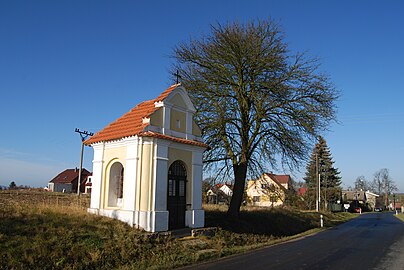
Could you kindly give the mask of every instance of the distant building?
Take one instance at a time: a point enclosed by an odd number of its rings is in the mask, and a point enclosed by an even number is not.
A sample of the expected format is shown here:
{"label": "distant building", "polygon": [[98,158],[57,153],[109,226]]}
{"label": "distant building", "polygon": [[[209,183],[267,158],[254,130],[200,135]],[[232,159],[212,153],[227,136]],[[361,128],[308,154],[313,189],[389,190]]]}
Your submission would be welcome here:
{"label": "distant building", "polygon": [[349,191],[343,190],[342,193],[342,197],[344,202],[352,202],[354,201],[363,204],[366,202],[366,195],[365,191],[359,190],[347,190]]}
{"label": "distant building", "polygon": [[214,204],[226,204],[230,203],[230,200],[233,194],[232,190],[233,186],[227,183],[219,183],[210,188],[207,192],[207,203]]}
{"label": "distant building", "polygon": [[84,186],[84,190],[83,193],[87,194],[91,194],[92,186],[92,172],[85,180]]}
{"label": "distant building", "polygon": [[[56,177],[49,181],[48,186],[49,191],[56,192],[77,192],[77,186],[79,175],[79,168],[73,169],[67,169],[56,176]],[[80,193],[87,193],[86,186],[87,181],[88,183],[88,177],[92,175],[89,171],[84,168],[82,170],[82,174],[80,188]],[[90,190],[91,193],[91,187]]]}
{"label": "distant building", "polygon": [[374,210],[375,206],[376,208],[377,198],[380,196],[377,194],[373,193],[369,191],[366,191],[365,193],[366,197],[366,201],[368,205],[371,210]]}
{"label": "distant building", "polygon": [[291,182],[290,175],[277,175],[270,173],[265,173],[257,179],[248,181],[247,186],[247,196],[249,201],[252,205],[261,206],[280,206],[284,205],[287,193],[290,188]]}
{"label": "distant building", "polygon": [[380,196],[377,194],[373,193],[369,191],[357,190],[343,190],[342,193],[342,199],[345,204],[349,204],[351,209],[356,207],[360,207],[365,211],[371,211],[375,209],[373,208],[380,207]]}
{"label": "distant building", "polygon": [[306,187],[300,187],[299,189],[298,187],[297,194],[299,196],[304,196],[307,192],[308,188]]}

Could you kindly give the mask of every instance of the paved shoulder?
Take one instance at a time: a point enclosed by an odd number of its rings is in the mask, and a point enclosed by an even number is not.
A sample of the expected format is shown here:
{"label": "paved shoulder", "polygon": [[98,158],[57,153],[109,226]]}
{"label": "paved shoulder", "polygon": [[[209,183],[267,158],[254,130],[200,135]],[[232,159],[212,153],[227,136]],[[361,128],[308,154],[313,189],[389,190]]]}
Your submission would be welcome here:
{"label": "paved shoulder", "polygon": [[[395,258],[400,254],[396,250],[398,245],[404,246],[401,241],[404,241],[404,223],[394,217],[392,213],[366,213],[348,222],[331,229],[303,239],[257,250],[252,251],[241,255],[221,259],[217,261],[191,266],[188,269],[309,269],[374,269],[378,266],[394,267],[391,258]],[[401,261],[394,261],[398,264],[404,265]],[[386,258],[391,260],[385,261]]]}
{"label": "paved shoulder", "polygon": [[[404,235],[403,235],[398,232],[397,232],[394,237],[393,244],[387,249],[379,263],[374,269],[381,270],[400,270],[404,269]],[[391,223],[395,225],[395,222]]]}

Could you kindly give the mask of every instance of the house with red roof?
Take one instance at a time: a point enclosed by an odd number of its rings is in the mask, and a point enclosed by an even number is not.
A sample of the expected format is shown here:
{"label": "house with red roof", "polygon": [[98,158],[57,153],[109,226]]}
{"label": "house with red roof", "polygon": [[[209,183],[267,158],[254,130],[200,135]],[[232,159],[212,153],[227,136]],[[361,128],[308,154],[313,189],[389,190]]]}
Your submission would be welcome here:
{"label": "house with red roof", "polygon": [[278,175],[271,173],[264,173],[257,179],[248,181],[246,190],[248,202],[253,205],[258,206],[262,206],[271,207],[280,206],[284,205],[286,197],[288,191],[291,187],[291,179],[290,175]]}
{"label": "house with red roof", "polygon": [[228,183],[218,183],[208,189],[206,193],[207,197],[207,203],[212,204],[229,204],[232,196],[233,194],[233,185],[232,185]]}
{"label": "house with red roof", "polygon": [[202,208],[202,154],[208,146],[202,142],[201,131],[194,121],[193,116],[196,110],[191,101],[185,88],[180,83],[170,87],[154,99],[142,102],[84,142],[86,145],[90,145],[94,148],[93,174],[91,182],[91,201],[89,212],[114,218],[124,221],[131,225],[151,232],[155,232],[187,227],[196,228],[204,226],[204,212]]}
{"label": "house with red roof", "polygon": [[304,196],[307,192],[308,188],[306,187],[300,187],[299,189],[298,187],[297,194],[299,196]]}
{"label": "house with red roof", "polygon": [[[70,192],[77,193],[77,186],[79,175],[79,171],[78,167],[73,169],[67,169],[60,173],[55,177],[49,181],[48,186],[48,190],[54,192]],[[85,193],[86,189],[85,188],[85,184],[88,180],[88,179],[93,174],[84,168],[82,170],[80,189],[80,193]]]}

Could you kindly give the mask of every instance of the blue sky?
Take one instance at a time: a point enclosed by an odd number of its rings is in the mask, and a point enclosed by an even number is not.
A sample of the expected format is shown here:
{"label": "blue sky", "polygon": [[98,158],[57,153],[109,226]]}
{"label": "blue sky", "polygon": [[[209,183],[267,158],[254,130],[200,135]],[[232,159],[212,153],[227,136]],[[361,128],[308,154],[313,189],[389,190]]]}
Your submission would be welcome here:
{"label": "blue sky", "polygon": [[[339,124],[333,124],[324,135],[332,152],[336,166],[340,169],[344,186],[350,186],[360,174],[372,181],[374,172],[382,168],[388,168],[400,191],[404,191],[404,143],[402,139],[404,135],[404,52],[404,16],[404,1],[280,1],[97,1],[15,1],[1,0],[0,5],[0,105],[1,124],[0,137],[0,185],[7,185],[13,180],[19,185],[43,186],[60,171],[79,166],[80,138],[74,131],[75,127],[96,132],[142,101],[156,97],[173,82],[169,73],[173,60],[170,56],[177,43],[209,34],[210,24],[271,18],[282,26],[291,51],[306,51],[309,55],[321,58],[322,70],[328,73],[342,96],[337,102]],[[91,170],[92,149],[86,147],[84,166]],[[300,180],[306,164],[302,164],[302,172],[293,172],[295,179]]]}

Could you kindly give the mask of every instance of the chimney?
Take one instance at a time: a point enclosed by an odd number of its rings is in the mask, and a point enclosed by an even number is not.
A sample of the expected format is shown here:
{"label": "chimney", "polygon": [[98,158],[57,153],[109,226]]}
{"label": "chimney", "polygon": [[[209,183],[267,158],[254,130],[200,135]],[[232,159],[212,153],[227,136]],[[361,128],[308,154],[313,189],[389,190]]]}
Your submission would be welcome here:
{"label": "chimney", "polygon": [[75,172],[78,172],[78,167],[76,167],[75,170]]}

